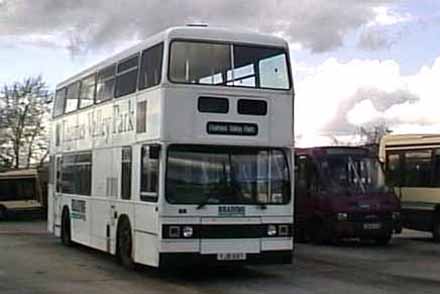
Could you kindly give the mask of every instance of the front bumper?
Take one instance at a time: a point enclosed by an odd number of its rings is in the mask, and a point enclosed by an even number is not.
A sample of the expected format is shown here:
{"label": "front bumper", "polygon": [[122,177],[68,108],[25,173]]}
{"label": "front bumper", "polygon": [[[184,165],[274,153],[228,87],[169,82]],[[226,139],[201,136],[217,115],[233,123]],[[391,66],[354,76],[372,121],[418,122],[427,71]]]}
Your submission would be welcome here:
{"label": "front bumper", "polygon": [[401,233],[402,229],[401,223],[399,218],[399,220],[379,220],[372,222],[358,222],[347,220],[349,221],[332,221],[332,230],[337,238],[370,238],[381,237],[390,235],[394,233]]}
{"label": "front bumper", "polygon": [[259,264],[291,264],[292,262],[293,250],[282,250],[278,251],[263,251],[259,253],[246,254],[246,260],[235,260],[219,261],[216,254],[185,253],[160,253],[159,260],[159,267],[170,267],[174,268],[179,267],[184,267],[197,265],[204,266],[246,265]]}

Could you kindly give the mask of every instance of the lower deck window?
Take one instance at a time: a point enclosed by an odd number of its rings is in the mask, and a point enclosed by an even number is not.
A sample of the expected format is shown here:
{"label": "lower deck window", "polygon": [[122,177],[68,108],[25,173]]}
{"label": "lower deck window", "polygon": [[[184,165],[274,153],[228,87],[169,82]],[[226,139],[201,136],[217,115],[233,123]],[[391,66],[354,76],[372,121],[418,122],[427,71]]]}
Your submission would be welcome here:
{"label": "lower deck window", "polygon": [[131,199],[131,176],[132,156],[132,152],[131,147],[124,147],[122,150],[121,171],[121,199],[127,200]]}
{"label": "lower deck window", "polygon": [[159,159],[151,157],[151,147],[147,145],[142,146],[141,159],[141,201],[149,201],[153,202],[157,201],[158,186],[159,164]]}
{"label": "lower deck window", "polygon": [[92,156],[91,152],[84,153],[63,155],[62,162],[61,183],[61,187],[62,193],[82,195],[91,196],[92,165]]}

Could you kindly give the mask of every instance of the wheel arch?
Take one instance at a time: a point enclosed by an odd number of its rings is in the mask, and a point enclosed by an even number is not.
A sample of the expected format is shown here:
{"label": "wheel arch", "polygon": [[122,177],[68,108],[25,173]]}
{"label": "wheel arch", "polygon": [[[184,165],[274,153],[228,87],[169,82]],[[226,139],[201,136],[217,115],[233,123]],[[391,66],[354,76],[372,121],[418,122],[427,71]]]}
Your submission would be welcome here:
{"label": "wheel arch", "polygon": [[[132,225],[130,219],[128,215],[124,213],[118,216],[116,227],[115,241],[115,247],[114,254],[117,255],[118,255],[119,245],[119,239],[118,237],[120,229],[123,223],[128,223],[132,232],[133,232],[133,230]],[[132,239],[133,237],[133,233],[132,234]]]}

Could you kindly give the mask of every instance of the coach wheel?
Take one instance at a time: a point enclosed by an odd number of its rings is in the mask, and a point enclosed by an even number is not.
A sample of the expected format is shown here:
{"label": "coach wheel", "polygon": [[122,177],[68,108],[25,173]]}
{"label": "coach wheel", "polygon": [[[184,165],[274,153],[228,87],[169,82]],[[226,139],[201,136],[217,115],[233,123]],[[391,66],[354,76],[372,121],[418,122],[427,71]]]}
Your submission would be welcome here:
{"label": "coach wheel", "polygon": [[295,228],[294,241],[298,243],[306,243],[307,241],[307,235],[305,230],[303,226],[296,225]]}
{"label": "coach wheel", "polygon": [[321,220],[317,219],[315,219],[311,228],[310,236],[313,243],[318,244],[328,244],[332,241],[330,228]]}
{"label": "coach wheel", "polygon": [[436,215],[434,218],[433,231],[433,238],[436,243],[440,243],[440,215]]}
{"label": "coach wheel", "polygon": [[376,244],[384,246],[389,244],[391,240],[392,236],[391,234],[389,235],[383,236],[375,239],[376,243]]}
{"label": "coach wheel", "polygon": [[0,220],[4,220],[7,219],[7,210],[4,206],[0,206]]}
{"label": "coach wheel", "polygon": [[117,256],[119,261],[125,268],[130,269],[134,269],[134,262],[132,256],[132,240],[131,227],[129,222],[127,219],[123,218],[118,228],[117,239]]}
{"label": "coach wheel", "polygon": [[71,233],[71,228],[70,215],[68,209],[64,209],[62,214],[61,229],[61,240],[64,245],[68,246],[72,246]]}

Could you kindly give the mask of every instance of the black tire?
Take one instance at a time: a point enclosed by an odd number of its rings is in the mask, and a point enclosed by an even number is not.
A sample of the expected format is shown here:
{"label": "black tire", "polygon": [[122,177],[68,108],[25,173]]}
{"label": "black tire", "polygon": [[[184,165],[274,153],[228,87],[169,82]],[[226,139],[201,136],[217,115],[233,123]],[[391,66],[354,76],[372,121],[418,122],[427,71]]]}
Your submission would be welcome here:
{"label": "black tire", "polygon": [[433,228],[432,230],[433,238],[434,242],[439,243],[440,243],[440,215],[438,212],[437,215],[434,216]]}
{"label": "black tire", "polygon": [[314,220],[310,230],[309,235],[313,243],[318,244],[327,244],[331,243],[332,239],[331,236],[331,232],[328,226],[321,220],[315,219],[317,220]]}
{"label": "black tire", "polygon": [[132,270],[135,268],[135,264],[133,260],[132,253],[133,246],[132,239],[131,227],[130,223],[127,218],[122,218],[118,226],[117,235],[117,257],[119,262],[127,269]]}
{"label": "black tire", "polygon": [[61,228],[61,242],[66,246],[71,247],[73,244],[71,237],[71,227],[70,214],[68,209],[64,208],[62,213]]}
{"label": "black tire", "polygon": [[7,210],[4,206],[0,206],[0,220],[6,220],[8,218],[8,214]]}
{"label": "black tire", "polygon": [[375,239],[376,244],[383,246],[385,246],[389,244],[391,240],[392,236],[391,234],[383,236],[382,236],[378,238]]}
{"label": "black tire", "polygon": [[295,243],[306,243],[307,241],[306,233],[304,227],[302,226],[295,226],[295,230],[294,239]]}

